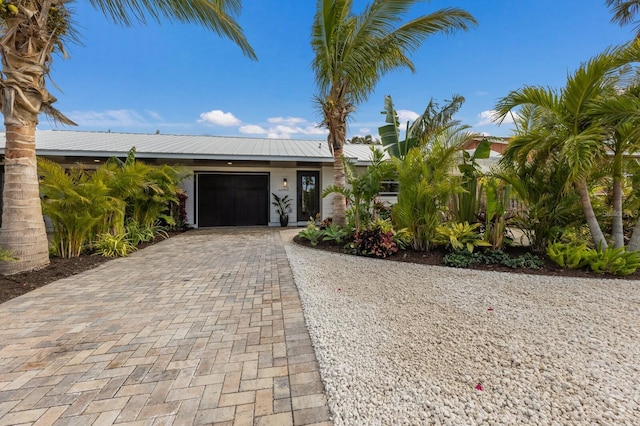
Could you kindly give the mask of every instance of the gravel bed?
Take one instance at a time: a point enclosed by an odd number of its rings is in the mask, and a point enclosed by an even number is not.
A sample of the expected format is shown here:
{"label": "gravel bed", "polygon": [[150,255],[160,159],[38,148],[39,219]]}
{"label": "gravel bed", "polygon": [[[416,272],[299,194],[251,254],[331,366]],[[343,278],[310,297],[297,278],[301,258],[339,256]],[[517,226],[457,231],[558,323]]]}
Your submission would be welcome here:
{"label": "gravel bed", "polygon": [[335,425],[498,424],[566,425],[571,424],[640,425],[640,282],[632,281],[565,278],[476,271],[392,262],[330,253],[310,249],[288,242],[285,246],[304,309],[306,321],[316,353]]}

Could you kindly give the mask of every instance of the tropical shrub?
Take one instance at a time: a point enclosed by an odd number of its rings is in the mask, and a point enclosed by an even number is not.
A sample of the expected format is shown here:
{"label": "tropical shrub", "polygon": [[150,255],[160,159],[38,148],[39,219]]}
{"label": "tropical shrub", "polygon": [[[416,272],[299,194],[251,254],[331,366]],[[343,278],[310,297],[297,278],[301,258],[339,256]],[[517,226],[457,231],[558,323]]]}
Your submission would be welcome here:
{"label": "tropical shrub", "polygon": [[623,276],[629,275],[634,273],[640,265],[640,252],[628,251],[623,247],[615,248],[610,246],[605,249],[595,249],[588,247],[586,243],[578,244],[567,244],[560,242],[554,242],[548,244],[547,254],[550,258],[561,267],[574,268],[579,268],[587,266],[592,271],[598,273],[609,273],[614,275]]}
{"label": "tropical shrub", "polygon": [[42,195],[42,204],[43,214],[51,220],[52,228],[52,249],[54,254],[60,257],[67,258],[79,256],[91,240],[99,233],[108,231],[124,218],[125,205],[123,201],[110,195],[110,189],[105,183],[100,174],[96,173],[89,174],[83,169],[73,169],[66,171],[58,164],[45,159],[38,158],[38,172],[40,177],[40,191]]}
{"label": "tropical shrub", "polygon": [[594,272],[599,273],[608,273],[620,276],[625,276],[633,274],[640,265],[640,252],[628,251],[623,247],[615,248],[610,245],[607,249],[601,250],[591,250],[588,259],[589,268]]}
{"label": "tropical shrub", "polygon": [[520,268],[539,269],[544,266],[544,261],[535,255],[530,253],[526,253],[516,257],[512,257],[500,250],[488,250],[484,252],[470,252],[466,250],[460,250],[460,251],[449,253],[443,257],[443,263],[447,266],[461,268],[466,268],[474,264],[491,264],[500,265],[515,269]]}
{"label": "tropical shrub", "polygon": [[188,224],[188,219],[186,207],[186,204],[188,197],[187,193],[183,190],[179,190],[176,194],[177,202],[170,202],[170,214],[173,219],[174,225],[169,227],[170,229],[177,230],[181,230],[187,228]]}
{"label": "tropical shrub", "polygon": [[309,221],[305,229],[301,230],[298,234],[299,237],[308,241],[314,246],[318,244],[319,241],[323,234],[323,232],[316,227],[315,222]]}
{"label": "tropical shrub", "polygon": [[323,198],[333,193],[339,193],[347,199],[350,207],[347,213],[348,218],[353,222],[353,226],[357,231],[362,227],[369,228],[371,220],[375,219],[380,207],[376,201],[376,197],[381,190],[383,182],[394,179],[395,173],[394,167],[392,163],[384,159],[384,153],[371,146],[371,164],[360,174],[356,173],[354,164],[347,160],[344,161],[346,178],[349,188],[344,188],[337,185],[332,185],[324,189],[322,193]]}
{"label": "tropical shrub", "polygon": [[185,193],[177,186],[185,175],[178,169],[167,166],[153,167],[135,161],[135,149],[131,149],[125,162],[115,159],[111,159],[96,169],[91,171],[80,168],[66,170],[58,164],[42,158],[38,159],[38,168],[43,214],[51,220],[52,228],[52,254],[62,257],[77,257],[100,234],[120,235],[126,233],[125,224],[135,222],[137,235],[142,230],[149,230],[164,237],[158,224],[159,222],[170,225],[177,224],[172,215],[172,206],[180,202],[180,195]]}
{"label": "tropical shrub", "polygon": [[565,190],[569,175],[569,167],[564,163],[533,155],[528,161],[522,162],[501,161],[501,168],[493,174],[511,185],[518,200],[523,204],[523,208],[515,214],[511,220],[512,224],[523,232],[527,238],[533,251],[540,253],[544,253],[549,242],[558,239],[565,229],[580,222],[582,215],[579,197],[575,192],[569,192]]}
{"label": "tropical shrub", "polygon": [[501,250],[504,244],[506,233],[507,207],[510,196],[510,186],[493,177],[485,177],[483,180],[483,186],[485,190],[485,210],[483,215],[484,221],[484,235],[485,239],[491,246],[493,250]]}
{"label": "tropical shrub", "polygon": [[588,265],[591,250],[587,245],[587,243],[575,244],[568,244],[556,241],[554,242],[549,242],[547,248],[547,254],[551,260],[563,268],[575,269],[584,267]]}
{"label": "tropical shrub", "polygon": [[394,242],[395,242],[399,250],[405,250],[412,246],[411,245],[413,241],[413,236],[411,232],[406,228],[400,228],[402,229],[392,231],[393,235]]}
{"label": "tropical shrub", "polygon": [[447,202],[456,185],[448,177],[449,167],[445,167],[433,158],[429,161],[423,159],[423,152],[417,148],[412,148],[407,154],[404,160],[394,159],[398,172],[399,191],[397,204],[393,208],[392,215],[395,224],[400,228],[406,228],[413,236],[412,247],[416,250],[421,251],[428,250],[436,234],[436,228],[443,220]]}
{"label": "tropical shrub", "polygon": [[98,235],[98,239],[93,244],[94,254],[106,257],[126,257],[132,252],[138,250],[127,238],[126,234],[113,235],[108,233],[105,233]]}
{"label": "tropical shrub", "polygon": [[366,229],[356,232],[353,237],[353,241],[347,244],[345,251],[352,254],[381,258],[385,258],[397,252],[398,248],[394,240],[393,232],[391,230],[385,231],[378,227],[375,227],[370,229]]}
{"label": "tropical shrub", "polygon": [[481,168],[477,160],[490,158],[491,149],[491,143],[488,139],[484,139],[477,144],[473,155],[466,150],[461,150],[462,158],[462,163],[458,165],[458,169],[462,175],[461,184],[462,191],[454,193],[452,198],[451,207],[453,215],[458,222],[466,222],[473,223],[478,221],[478,217],[481,209],[481,196],[483,188],[480,179],[482,176]]}
{"label": "tropical shrub", "polygon": [[330,224],[320,231],[322,236],[322,241],[333,241],[337,244],[341,244],[350,234],[347,229],[334,224]]}
{"label": "tropical shrub", "polygon": [[151,241],[158,237],[165,239],[169,237],[169,236],[165,229],[159,223],[149,226],[142,226],[134,219],[129,219],[125,227],[127,239],[135,246]]}
{"label": "tropical shrub", "polygon": [[464,223],[447,222],[436,227],[437,234],[435,240],[438,244],[443,244],[449,247],[454,251],[466,250],[472,253],[476,247],[485,246],[491,246],[491,244],[483,240],[482,235],[477,231],[481,224],[477,223],[471,224],[465,221]]}

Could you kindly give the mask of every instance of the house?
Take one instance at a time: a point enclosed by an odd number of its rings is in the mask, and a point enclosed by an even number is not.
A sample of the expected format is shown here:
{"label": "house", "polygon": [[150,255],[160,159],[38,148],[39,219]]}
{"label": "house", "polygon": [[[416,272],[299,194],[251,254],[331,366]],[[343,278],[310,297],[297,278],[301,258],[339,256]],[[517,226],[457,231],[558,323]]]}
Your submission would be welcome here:
{"label": "house", "polygon": [[[95,166],[114,156],[124,158],[132,147],[136,147],[136,158],[149,164],[164,164],[179,165],[194,173],[182,184],[188,195],[187,206],[188,222],[195,227],[224,226],[279,225],[279,218],[271,202],[273,193],[291,198],[290,226],[303,225],[318,213],[323,217],[330,217],[332,212],[331,197],[321,199],[322,190],[333,183],[333,158],[326,141],[310,140],[264,139],[237,137],[118,133],[47,130],[36,132],[36,154],[68,167],[80,164]],[[359,167],[366,167],[370,162],[370,145],[345,145],[345,156]],[[4,155],[5,138],[0,136],[0,154]]]}

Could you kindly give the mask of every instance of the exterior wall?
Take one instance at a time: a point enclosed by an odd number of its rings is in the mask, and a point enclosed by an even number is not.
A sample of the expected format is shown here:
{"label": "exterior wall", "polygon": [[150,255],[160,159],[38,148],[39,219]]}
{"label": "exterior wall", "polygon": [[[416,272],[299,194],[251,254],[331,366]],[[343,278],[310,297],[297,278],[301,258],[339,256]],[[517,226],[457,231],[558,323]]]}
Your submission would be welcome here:
{"label": "exterior wall", "polygon": [[[189,197],[187,201],[187,207],[188,219],[191,226],[196,227],[195,218],[195,214],[197,210],[197,191],[195,185],[195,174],[211,172],[216,173],[269,173],[270,178],[269,198],[270,202],[269,219],[269,226],[280,226],[279,217],[274,206],[271,203],[273,199],[271,194],[274,193],[280,197],[288,196],[292,200],[289,215],[289,226],[293,227],[306,225],[306,222],[296,222],[297,212],[297,170],[316,170],[320,171],[320,182],[321,188],[324,188],[325,168],[313,167],[297,167],[293,168],[279,167],[267,167],[263,168],[253,167],[199,167],[193,169],[194,176],[184,182],[183,187],[186,190]],[[324,207],[321,199],[321,213],[324,218],[325,216],[323,212]],[[284,179],[287,179],[287,187],[284,186]]]}
{"label": "exterior wall", "polygon": [[[335,183],[334,176],[333,166],[334,165],[330,164],[323,167],[321,173],[321,185],[323,189]],[[322,219],[332,216],[333,212],[332,199],[333,201],[333,195],[329,195],[321,200]]]}
{"label": "exterior wall", "polygon": [[188,197],[186,203],[187,220],[187,224],[192,227],[195,227],[195,202],[196,198],[195,187],[195,175],[191,175],[182,182],[181,186],[185,191]]}

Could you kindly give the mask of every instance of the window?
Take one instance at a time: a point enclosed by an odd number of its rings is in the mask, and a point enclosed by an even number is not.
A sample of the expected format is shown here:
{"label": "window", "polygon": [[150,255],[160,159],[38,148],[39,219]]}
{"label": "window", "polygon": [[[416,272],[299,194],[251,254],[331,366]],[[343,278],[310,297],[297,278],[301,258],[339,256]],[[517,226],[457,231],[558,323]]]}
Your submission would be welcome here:
{"label": "window", "polygon": [[381,189],[378,195],[393,196],[397,196],[397,195],[399,191],[399,183],[396,181],[383,181],[381,184]]}

